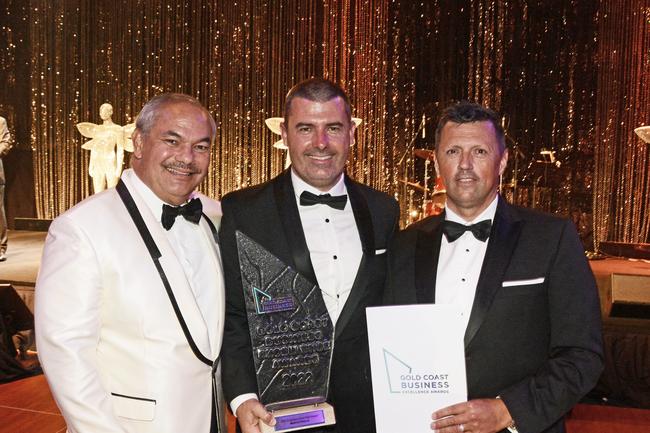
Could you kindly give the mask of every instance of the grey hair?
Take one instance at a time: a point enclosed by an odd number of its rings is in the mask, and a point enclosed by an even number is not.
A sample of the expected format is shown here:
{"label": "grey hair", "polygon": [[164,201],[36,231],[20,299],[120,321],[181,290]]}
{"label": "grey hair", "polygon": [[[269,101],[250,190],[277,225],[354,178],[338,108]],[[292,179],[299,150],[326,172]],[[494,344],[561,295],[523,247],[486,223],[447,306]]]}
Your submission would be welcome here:
{"label": "grey hair", "polygon": [[200,109],[205,113],[209,120],[212,132],[210,140],[215,141],[217,125],[213,117],[207,109],[195,98],[186,94],[176,93],[164,93],[153,97],[144,105],[137,117],[136,122],[136,128],[144,134],[147,134],[151,129],[160,111],[165,105],[173,103],[186,103],[194,106]]}

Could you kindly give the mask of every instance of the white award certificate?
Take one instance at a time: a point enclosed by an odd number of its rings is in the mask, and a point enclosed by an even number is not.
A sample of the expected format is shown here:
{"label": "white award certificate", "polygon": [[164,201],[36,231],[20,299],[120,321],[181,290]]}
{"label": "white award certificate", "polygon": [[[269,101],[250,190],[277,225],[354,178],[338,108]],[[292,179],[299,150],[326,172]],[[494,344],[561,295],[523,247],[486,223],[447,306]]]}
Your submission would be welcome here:
{"label": "white award certificate", "polygon": [[463,337],[465,329],[459,308],[449,305],[420,304],[399,306],[371,307],[366,309],[368,327],[371,368],[377,433],[430,433],[431,414],[438,409],[467,400],[467,391]]}

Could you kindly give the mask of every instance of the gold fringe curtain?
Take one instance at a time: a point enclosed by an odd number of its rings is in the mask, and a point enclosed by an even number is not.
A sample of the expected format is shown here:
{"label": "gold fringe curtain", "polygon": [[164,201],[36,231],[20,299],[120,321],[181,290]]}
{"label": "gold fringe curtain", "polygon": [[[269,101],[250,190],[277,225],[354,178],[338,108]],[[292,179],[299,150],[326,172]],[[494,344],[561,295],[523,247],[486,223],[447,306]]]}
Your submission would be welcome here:
{"label": "gold fringe curtain", "polygon": [[281,116],[284,96],[293,83],[312,76],[325,76],[341,83],[351,95],[355,115],[365,121],[359,131],[348,171],[352,176],[382,189],[391,161],[385,149],[385,91],[387,68],[385,63],[388,5],[385,0],[215,1],[190,0],[185,2],[168,1],[118,0],[112,2],[31,0],[31,104],[36,206],[38,218],[53,218],[91,193],[91,181],[87,174],[88,152],[79,148],[84,141],[74,126],[83,121],[99,123],[98,106],[107,101],[114,106],[114,122],[123,125],[133,121],[142,105],[155,94],[167,91],[183,92],[195,96],[205,104],[219,122],[218,141],[214,152],[211,172],[201,188],[210,196],[219,197],[229,191],[267,180],[282,171],[285,154],[271,145],[278,139],[263,124],[267,117]]}
{"label": "gold fringe curtain", "polygon": [[[468,59],[469,72],[468,77],[468,96],[472,101],[486,105],[501,112],[502,87],[504,82],[503,70],[504,64],[504,51],[508,42],[504,29],[507,23],[506,18],[506,13],[510,6],[508,1],[489,1],[474,1],[470,7],[470,26],[472,30],[470,34],[469,48],[471,54]],[[524,3],[524,15],[526,6]]]}
{"label": "gold fringe curtain", "polygon": [[[592,166],[588,162],[592,160],[594,148],[594,111],[593,90],[596,80],[597,65],[594,58],[596,50],[595,34],[598,3],[579,0],[551,1],[508,0],[476,0],[471,2],[469,17],[470,32],[467,94],[470,99],[491,107],[502,114],[510,153],[509,166],[505,177],[503,191],[512,202],[566,215],[577,209],[589,214]],[[542,150],[552,151],[557,164],[543,163]],[[518,185],[518,190],[513,190],[512,185]],[[516,159],[518,172],[514,172]]]}
{"label": "gold fringe curtain", "polygon": [[602,0],[599,18],[599,54],[600,68],[597,92],[597,133],[598,143],[596,147],[593,197],[594,203],[594,214],[595,242],[612,241],[631,243],[650,242],[650,145],[643,142],[632,130],[637,127],[650,124],[650,0]]}
{"label": "gold fringe curtain", "polygon": [[[18,53],[30,52],[31,90],[31,137],[17,147],[33,149],[36,211],[39,218],[53,218],[91,193],[87,151],[79,149],[84,140],[74,126],[81,121],[99,122],[98,109],[102,102],[113,103],[115,123],[131,123],[144,102],[159,92],[176,90],[196,96],[208,107],[220,124],[211,172],[201,188],[216,199],[231,190],[265,181],[282,170],[285,154],[271,146],[279,138],[266,129],[263,119],[280,115],[285,94],[294,83],[312,76],[325,76],[343,84],[351,95],[355,115],[363,119],[347,171],[359,180],[395,195],[404,211],[422,208],[422,193],[404,181],[424,183],[423,161],[413,156],[412,148],[432,149],[435,121],[441,109],[454,100],[469,98],[486,104],[504,113],[510,147],[518,146],[519,170],[515,177],[513,153],[505,181],[518,180],[518,193],[509,197],[513,202],[567,215],[577,212],[588,220],[592,211],[595,240],[648,241],[650,233],[648,170],[648,146],[631,133],[634,127],[649,123],[649,0],[435,0],[420,2],[393,0],[174,1],[116,0],[108,3],[85,0],[28,0],[29,7],[17,0],[8,0],[9,20],[0,30],[12,44],[0,48],[0,76],[11,81],[13,69],[23,71]],[[25,100],[12,100],[15,86],[0,90],[4,112],[15,113],[20,126]],[[539,164],[541,149],[552,149],[562,166]],[[11,19],[29,23],[29,37],[22,41],[20,25],[11,23]],[[426,119],[425,138],[417,131],[423,115]],[[590,236],[589,227],[583,227],[585,240]]]}

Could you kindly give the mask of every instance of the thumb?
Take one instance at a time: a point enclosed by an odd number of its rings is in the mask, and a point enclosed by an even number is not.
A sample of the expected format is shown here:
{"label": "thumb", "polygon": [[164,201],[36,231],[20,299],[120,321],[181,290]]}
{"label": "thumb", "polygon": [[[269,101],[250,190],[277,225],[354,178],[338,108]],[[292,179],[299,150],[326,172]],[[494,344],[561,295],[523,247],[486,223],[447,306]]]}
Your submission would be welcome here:
{"label": "thumb", "polygon": [[272,413],[266,410],[262,404],[258,404],[253,409],[253,414],[263,422],[268,425],[273,426],[276,422],[274,417]]}

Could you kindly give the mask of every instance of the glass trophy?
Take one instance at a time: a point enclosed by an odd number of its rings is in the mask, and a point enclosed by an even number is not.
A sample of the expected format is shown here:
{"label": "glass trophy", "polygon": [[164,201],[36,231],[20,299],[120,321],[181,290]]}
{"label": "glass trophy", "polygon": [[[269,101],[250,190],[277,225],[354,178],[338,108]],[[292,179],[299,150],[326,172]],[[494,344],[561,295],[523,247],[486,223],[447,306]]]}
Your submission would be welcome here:
{"label": "glass trophy", "polygon": [[236,236],[241,276],[260,401],[268,410],[273,412],[276,422],[275,427],[260,423],[262,432],[287,432],[334,424],[335,420],[332,406],[325,402],[327,395],[334,338],[334,328],[318,286],[308,280],[240,231],[236,231]]}

